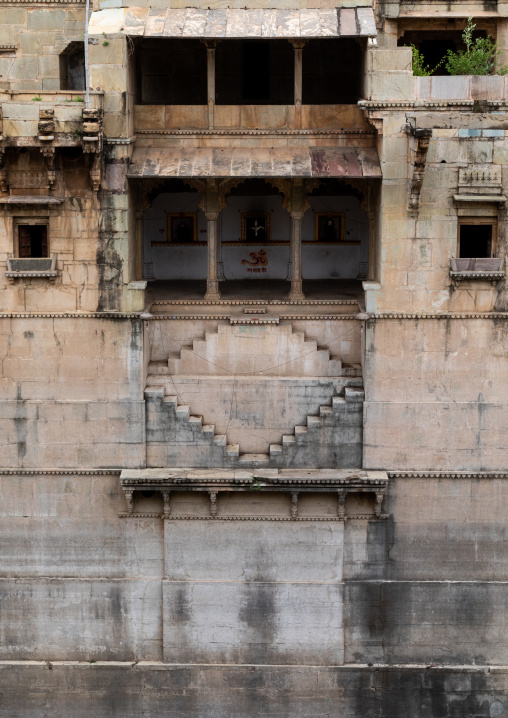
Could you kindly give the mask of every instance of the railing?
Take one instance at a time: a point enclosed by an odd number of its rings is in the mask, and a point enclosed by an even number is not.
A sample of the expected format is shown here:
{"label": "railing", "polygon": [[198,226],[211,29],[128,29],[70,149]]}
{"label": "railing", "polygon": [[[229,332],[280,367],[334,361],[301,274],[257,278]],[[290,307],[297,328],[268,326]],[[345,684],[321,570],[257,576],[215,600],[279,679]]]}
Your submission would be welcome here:
{"label": "railing", "polygon": [[508,87],[508,77],[502,76],[436,76],[432,77],[415,77],[416,100],[444,101],[448,100],[489,101],[501,101],[505,100]]}
{"label": "railing", "polygon": [[197,130],[262,130],[368,130],[363,112],[355,105],[216,105],[213,110],[213,119],[210,118],[208,106],[204,105],[181,106],[177,105],[136,105],[134,109],[135,131],[140,132],[148,131]]}

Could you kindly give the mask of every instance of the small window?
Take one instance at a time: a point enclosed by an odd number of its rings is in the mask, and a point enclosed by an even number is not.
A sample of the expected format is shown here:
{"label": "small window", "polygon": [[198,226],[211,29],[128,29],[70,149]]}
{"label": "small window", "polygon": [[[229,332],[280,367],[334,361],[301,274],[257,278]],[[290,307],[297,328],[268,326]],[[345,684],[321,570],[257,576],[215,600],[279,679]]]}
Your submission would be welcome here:
{"label": "small window", "polygon": [[66,91],[85,91],[85,61],[84,42],[80,41],[72,41],[60,55],[60,89]]}
{"label": "small window", "polygon": [[242,213],[241,220],[242,220],[241,231],[241,236],[242,242],[252,242],[260,244],[264,243],[270,240],[270,215],[267,213]]}
{"label": "small window", "polygon": [[167,218],[167,239],[168,243],[187,244],[191,244],[197,241],[197,213],[182,213],[174,214],[168,213]]}
{"label": "small window", "polygon": [[494,234],[494,225],[491,223],[474,223],[470,224],[462,223],[459,226],[459,258],[489,258],[493,256]]}
{"label": "small window", "polygon": [[315,230],[315,240],[320,242],[329,243],[344,242],[344,213],[316,213]]}
{"label": "small window", "polygon": [[48,240],[47,225],[39,224],[23,225],[22,223],[18,227],[18,256],[21,258],[46,258],[49,256],[48,251]]}

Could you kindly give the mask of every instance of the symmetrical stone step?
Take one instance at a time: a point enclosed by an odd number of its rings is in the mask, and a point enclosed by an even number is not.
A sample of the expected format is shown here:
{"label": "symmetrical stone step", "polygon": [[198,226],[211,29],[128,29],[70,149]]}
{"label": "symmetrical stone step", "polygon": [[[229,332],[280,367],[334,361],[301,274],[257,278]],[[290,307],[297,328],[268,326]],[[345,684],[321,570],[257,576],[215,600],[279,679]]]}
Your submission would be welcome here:
{"label": "symmetrical stone step", "polygon": [[290,468],[294,466],[319,466],[323,468],[332,468],[336,466],[347,468],[361,465],[362,457],[363,411],[364,393],[362,389],[345,387],[344,397],[336,396],[332,397],[332,406],[320,406],[318,415],[308,415],[306,425],[295,426],[294,434],[282,435],[282,444],[271,444],[270,449],[270,465],[279,468]]}
{"label": "symmetrical stone step", "polygon": [[[307,339],[302,331],[293,331],[291,324],[271,325],[233,325],[219,324],[216,331],[206,331],[204,338],[196,338],[191,347],[182,347],[179,354],[171,354],[168,359],[168,373],[172,375],[252,375],[259,374],[275,376],[342,376],[342,363],[340,357],[331,356],[328,349],[318,347],[316,339]],[[164,373],[158,368],[157,372]]]}
{"label": "symmetrical stone step", "polygon": [[165,395],[165,387],[148,387],[145,392],[147,407],[147,462],[149,467],[182,466],[217,468],[253,468],[260,467],[289,468],[293,467],[350,468],[361,466],[362,457],[363,389],[346,386],[343,396],[332,396],[331,406],[321,405],[318,414],[307,416],[306,424],[295,426],[293,434],[284,434],[280,444],[270,444],[268,453],[240,453],[239,444],[228,444],[226,434],[215,434],[214,424],[204,424],[202,416],[192,415],[188,405],[179,405],[175,395]]}

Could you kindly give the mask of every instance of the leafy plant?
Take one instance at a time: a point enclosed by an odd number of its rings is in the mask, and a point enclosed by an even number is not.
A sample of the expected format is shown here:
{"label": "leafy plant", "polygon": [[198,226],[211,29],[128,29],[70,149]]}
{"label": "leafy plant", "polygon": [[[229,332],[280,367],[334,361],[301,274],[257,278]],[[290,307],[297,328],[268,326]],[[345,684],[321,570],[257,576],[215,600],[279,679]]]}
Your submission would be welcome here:
{"label": "leafy plant", "polygon": [[33,97],[32,96],[32,101],[42,101],[42,97],[37,95]]}
{"label": "leafy plant", "polygon": [[501,51],[495,41],[490,37],[473,39],[473,34],[476,26],[473,22],[473,18],[469,16],[462,38],[467,49],[456,52],[448,50],[446,58],[446,68],[450,75],[491,75],[496,74],[503,75],[508,73],[508,66],[500,66],[496,68]]}
{"label": "leafy plant", "polygon": [[102,45],[105,47],[109,45],[110,44],[109,41],[103,41]]}
{"label": "leafy plant", "polygon": [[431,76],[440,66],[444,62],[444,58],[433,68],[425,64],[424,55],[416,48],[414,44],[411,44],[410,46],[412,50],[412,67],[414,76]]}
{"label": "leafy plant", "polygon": [[84,98],[81,96],[77,96],[71,101],[76,102],[84,102]]}

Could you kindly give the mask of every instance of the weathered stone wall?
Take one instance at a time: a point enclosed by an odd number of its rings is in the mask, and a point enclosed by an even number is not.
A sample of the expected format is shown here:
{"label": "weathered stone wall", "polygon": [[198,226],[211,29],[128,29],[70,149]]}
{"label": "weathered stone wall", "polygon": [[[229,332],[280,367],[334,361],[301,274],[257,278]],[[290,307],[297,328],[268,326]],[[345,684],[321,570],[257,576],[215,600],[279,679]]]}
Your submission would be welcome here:
{"label": "weathered stone wall", "polygon": [[[386,505],[389,520],[297,522],[118,518],[126,508],[117,473],[0,476],[2,526],[6,537],[0,559],[2,605],[10,620],[2,623],[2,659],[15,677],[2,683],[5,715],[84,715],[83,701],[99,715],[137,715],[142,706],[160,716],[169,698],[183,715],[274,715],[320,716],[340,709],[353,716],[380,715],[389,718],[446,718],[453,716],[505,716],[508,708],[503,670],[508,654],[504,625],[508,597],[503,547],[506,525],[506,477],[392,476]],[[238,494],[246,515],[257,510],[266,497]],[[154,511],[154,499],[140,497],[136,504],[139,511]],[[58,680],[59,690],[51,696],[53,681]],[[60,665],[62,660],[84,663]]]}
{"label": "weathered stone wall", "polygon": [[18,316],[0,320],[2,359],[1,385],[2,389],[0,447],[1,465],[11,467],[100,467],[143,466],[145,461],[143,334],[140,320],[49,317],[22,318]]}
{"label": "weathered stone wall", "polygon": [[35,93],[39,91],[49,91],[60,90],[60,75],[59,54],[73,41],[83,42],[85,30],[85,7],[80,4],[62,4],[57,7],[39,7],[30,3],[0,8],[0,42],[17,45],[19,50],[0,57],[0,88],[22,92]]}
{"label": "weathered stone wall", "polygon": [[[138,718],[144,711],[156,716],[167,715],[168,705],[174,714],[194,718],[206,716],[225,716],[239,718],[252,715],[267,718],[277,715],[295,718],[324,718],[331,715],[376,716],[383,718],[453,718],[460,716],[488,718],[506,715],[506,669],[458,668],[392,667],[372,668],[365,666],[352,667],[216,666],[178,666],[156,663],[79,664],[70,662],[47,664],[34,662],[30,664],[0,664],[4,703],[2,707],[6,718],[17,718],[21,715],[37,717],[47,714],[69,718],[86,718],[92,713],[99,717],[119,716]],[[27,690],[27,686],[37,686],[36,691]]]}
{"label": "weathered stone wall", "polygon": [[381,319],[367,331],[366,364],[366,397],[364,423],[364,461],[367,468],[387,466],[397,469],[415,469],[488,471],[505,469],[504,440],[507,411],[506,382],[508,364],[506,360],[508,328],[504,319],[443,317],[417,320],[401,319]]}

